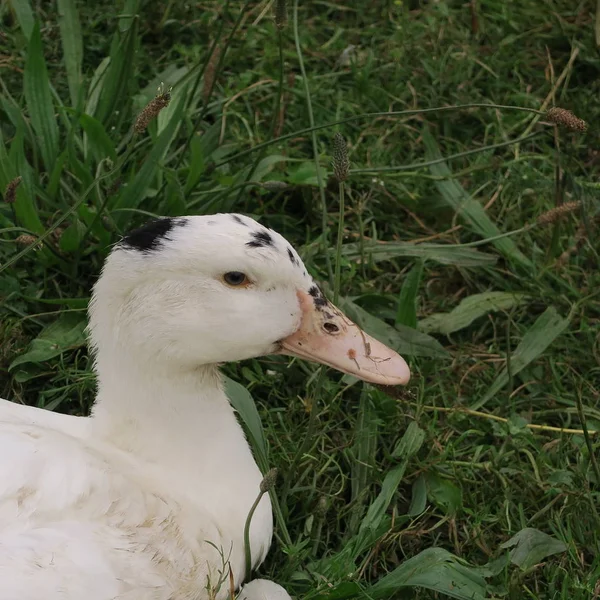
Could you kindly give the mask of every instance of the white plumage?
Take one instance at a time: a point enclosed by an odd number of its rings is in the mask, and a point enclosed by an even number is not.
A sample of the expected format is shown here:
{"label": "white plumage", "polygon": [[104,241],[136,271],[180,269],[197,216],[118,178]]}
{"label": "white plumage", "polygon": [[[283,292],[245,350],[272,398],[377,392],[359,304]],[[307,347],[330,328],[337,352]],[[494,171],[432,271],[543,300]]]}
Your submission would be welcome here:
{"label": "white plumage", "polygon": [[[96,285],[90,309],[90,337],[96,360],[98,392],[91,418],[71,417],[0,400],[0,600],[202,600],[229,596],[229,568],[237,588],[245,579],[243,531],[248,512],[258,493],[262,477],[222,387],[217,364],[282,351],[312,358],[372,381],[406,383],[409,371],[402,359],[384,347],[348,350],[363,334],[322,297],[299,258],[283,237],[238,214],[157,221],[125,238],[112,252]],[[265,494],[253,518],[249,537],[254,567],[262,563],[272,540],[272,518],[269,497]],[[241,589],[244,600],[283,600],[290,598],[280,585],[257,579]],[[222,276],[230,271],[246,275],[243,285],[227,285]],[[318,329],[324,322],[336,324],[337,331]]]}

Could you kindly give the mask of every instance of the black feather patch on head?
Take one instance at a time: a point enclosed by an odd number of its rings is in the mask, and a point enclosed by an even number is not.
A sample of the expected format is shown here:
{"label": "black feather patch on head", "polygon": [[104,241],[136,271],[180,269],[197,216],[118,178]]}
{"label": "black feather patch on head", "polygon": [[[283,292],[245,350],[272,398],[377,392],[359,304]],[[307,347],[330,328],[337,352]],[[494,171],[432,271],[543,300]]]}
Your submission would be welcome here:
{"label": "black feather patch on head", "polygon": [[147,254],[158,250],[162,242],[169,239],[169,233],[176,227],[184,226],[187,222],[187,218],[178,218],[166,217],[153,220],[141,227],[127,234],[121,241],[119,245],[123,247],[139,251],[144,254]]}
{"label": "black feather patch on head", "polygon": [[236,214],[232,214],[231,216],[233,220],[239,224],[243,225],[247,227],[248,227],[248,225],[240,216]]}
{"label": "black feather patch on head", "polygon": [[245,244],[246,246],[254,248],[267,247],[274,247],[274,242],[272,237],[267,230],[262,230],[250,233],[253,239]]}
{"label": "black feather patch on head", "polygon": [[298,261],[290,247],[287,248],[287,253],[290,260],[293,265],[296,266],[298,265]]}

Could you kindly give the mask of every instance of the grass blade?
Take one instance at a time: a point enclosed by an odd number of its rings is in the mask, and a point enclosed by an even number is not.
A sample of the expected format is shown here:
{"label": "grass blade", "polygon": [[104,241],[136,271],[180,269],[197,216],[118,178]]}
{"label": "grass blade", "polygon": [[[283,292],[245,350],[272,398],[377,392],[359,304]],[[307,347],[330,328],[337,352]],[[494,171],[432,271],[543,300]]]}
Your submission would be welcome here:
{"label": "grass blade", "polygon": [[413,587],[422,587],[462,600],[486,600],[486,584],[484,579],[475,568],[462,565],[457,558],[447,551],[441,548],[430,548],[407,560],[394,570],[368,589],[368,597],[376,600],[389,598],[395,595],[400,588]]}
{"label": "grass blade", "polygon": [[249,391],[242,385],[227,377],[224,377],[226,394],[229,399],[232,406],[236,410],[245,426],[248,433],[255,456],[262,472],[266,473],[269,468],[267,445],[265,440],[262,422],[254,401]]}
{"label": "grass blade", "polygon": [[[445,162],[430,166],[430,172],[437,177],[444,178],[435,182],[437,188],[444,200],[458,213],[471,229],[485,238],[495,237],[502,233],[489,217],[480,203],[473,199],[453,177],[452,173]],[[513,262],[523,267],[532,268],[532,262],[522,254],[513,241],[507,237],[492,242],[497,249]],[[441,158],[439,148],[433,137],[425,128],[423,134],[427,160],[433,160]]]}
{"label": "grass blade", "polygon": [[81,72],[81,68],[83,56],[83,45],[79,15],[74,0],[57,0],[59,26],[62,40],[63,54],[72,106],[76,107],[79,102],[82,81]]}
{"label": "grass blade", "polygon": [[416,310],[417,296],[423,273],[424,267],[423,260],[416,263],[406,277],[402,286],[398,302],[398,310],[396,318],[396,324],[398,324],[413,328],[417,327],[417,319]]}
{"label": "grass blade", "polygon": [[34,28],[34,18],[32,9],[29,0],[10,0],[9,3],[12,7],[20,27],[26,37],[29,41]]}
{"label": "grass blade", "polygon": [[[514,376],[542,354],[548,347],[569,325],[569,318],[562,318],[553,307],[549,307],[535,322],[525,334],[510,359],[510,375]],[[501,389],[508,383],[509,379],[508,367],[504,367],[485,395],[470,407],[473,411],[479,409],[489,401]]]}
{"label": "grass blade", "polygon": [[468,326],[477,319],[491,312],[510,309],[523,303],[528,298],[524,293],[504,292],[486,292],[479,294],[474,294],[465,298],[453,309],[447,313],[435,313],[421,320],[418,325],[418,329],[426,333],[439,333],[447,335],[464,328]]}
{"label": "grass blade", "polygon": [[436,358],[448,358],[448,354],[438,341],[428,335],[411,328],[400,325],[393,327],[382,320],[374,316],[347,298],[340,297],[339,302],[340,308],[345,311],[351,319],[368,333],[383,343],[393,348],[401,354],[409,356],[422,356]]}
{"label": "grass blade", "polygon": [[[143,200],[148,189],[160,169],[160,163],[172,142],[182,119],[182,114],[186,95],[185,90],[180,90],[176,97],[171,101],[171,106],[175,106],[172,112],[169,122],[157,139],[153,148],[134,178],[128,185],[113,208],[137,208]],[[117,223],[122,226],[124,221],[129,215],[125,212],[120,212],[116,217]]]}
{"label": "grass blade", "polygon": [[59,134],[54,112],[54,108],[48,75],[44,56],[39,23],[35,23],[30,40],[24,73],[24,93],[31,121],[46,169],[50,170],[53,166],[58,153]]}
{"label": "grass blade", "polygon": [[441,264],[465,267],[477,267],[494,265],[497,260],[495,256],[483,253],[474,249],[451,245],[435,244],[415,244],[407,242],[374,242],[364,242],[361,255],[361,245],[357,243],[344,244],[342,248],[342,255],[353,261],[360,261],[362,256],[367,260],[378,262],[400,257],[420,258],[434,261]]}

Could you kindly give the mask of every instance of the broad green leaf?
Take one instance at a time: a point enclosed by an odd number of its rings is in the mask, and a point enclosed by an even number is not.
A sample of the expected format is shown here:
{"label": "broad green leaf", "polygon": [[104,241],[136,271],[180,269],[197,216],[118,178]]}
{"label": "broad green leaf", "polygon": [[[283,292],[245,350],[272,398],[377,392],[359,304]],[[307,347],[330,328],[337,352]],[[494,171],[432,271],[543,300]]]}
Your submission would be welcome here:
{"label": "broad green leaf", "polygon": [[483,253],[475,249],[452,245],[400,242],[381,242],[365,241],[361,248],[361,243],[350,243],[342,245],[342,255],[352,261],[360,261],[363,254],[366,261],[380,262],[400,257],[420,258],[430,260],[441,264],[465,267],[481,267],[493,265],[498,260],[495,256]]}
{"label": "broad green leaf", "polygon": [[52,169],[58,153],[59,134],[54,112],[53,100],[44,56],[39,24],[36,22],[32,32],[28,49],[24,73],[24,92],[27,106],[31,121],[47,172]]}
{"label": "broad green leaf", "polygon": [[34,18],[30,0],[9,0],[9,3],[12,7],[20,27],[28,41],[30,39],[34,26]]}
{"label": "broad green leaf", "polygon": [[116,162],[116,153],[113,141],[109,137],[103,125],[95,118],[87,114],[81,114],[79,121],[85,133],[84,140],[84,151],[86,155],[88,148],[96,162],[108,157]]}
{"label": "broad green leaf", "polygon": [[428,333],[439,333],[447,335],[464,328],[480,317],[495,311],[507,310],[524,302],[527,298],[526,294],[515,292],[487,292],[479,294],[475,294],[463,299],[457,306],[448,313],[435,313],[421,320],[418,324],[418,330]]}
{"label": "broad green leaf", "polygon": [[419,260],[408,273],[403,282],[398,302],[398,310],[396,318],[396,325],[400,324],[414,329],[417,325],[417,317],[416,313],[417,307],[417,296],[423,273],[424,267],[423,261]]}
{"label": "broad green leaf", "polygon": [[[569,319],[561,317],[553,307],[549,307],[535,322],[525,334],[512,355],[510,361],[510,367],[512,376],[516,375],[529,364],[543,354],[547,347],[561,334],[565,331],[569,324]],[[485,395],[469,408],[475,410],[480,408],[495,396],[497,392],[505,386],[509,380],[508,368],[504,367]]]}
{"label": "broad green leaf", "polygon": [[9,370],[26,363],[39,363],[52,359],[66,351],[81,347],[86,344],[85,328],[87,323],[85,313],[79,312],[66,312],[60,315],[58,319],[44,329],[37,338],[32,341],[27,351],[18,357],[11,363]]}
{"label": "broad green leaf", "polygon": [[438,341],[428,335],[408,327],[399,325],[395,327],[389,325],[382,320],[374,316],[347,298],[340,297],[339,302],[340,308],[345,311],[349,318],[375,338],[392,348],[401,354],[406,355],[444,358],[448,358],[448,354]]}
{"label": "broad green leaf", "polygon": [[225,391],[233,408],[236,410],[245,426],[251,442],[255,457],[263,473],[267,472],[269,468],[268,454],[261,420],[254,401],[249,391],[242,385],[227,377],[224,377],[225,385]]}
{"label": "broad green leaf", "polygon": [[[481,204],[472,198],[456,180],[446,162],[430,165],[430,172],[438,178],[435,182],[436,187],[447,204],[453,208],[470,228],[484,238],[491,238],[502,234],[500,230],[492,221]],[[530,268],[532,264],[530,260],[520,252],[513,240],[509,238],[503,238],[492,241],[493,245],[510,260],[524,267]],[[425,146],[427,160],[436,160],[442,158],[438,145],[428,129],[424,127],[423,134],[423,139]]]}
{"label": "broad green leaf", "polygon": [[[135,63],[138,19],[130,18],[131,25],[123,35],[115,34],[110,51],[110,61],[105,71],[98,78],[99,94],[96,109],[93,116],[106,126],[117,113],[122,117],[125,109],[130,102],[129,88],[133,77]],[[87,108],[85,113],[92,114]]]}
{"label": "broad green leaf", "polygon": [[425,476],[422,474],[413,482],[412,491],[411,503],[407,512],[408,516],[414,517],[419,515],[424,512],[427,502],[427,488]]}
{"label": "broad green leaf", "polygon": [[17,189],[16,200],[13,205],[18,223],[27,229],[41,235],[44,231],[44,227],[38,215],[36,206],[33,201],[31,175],[29,166],[26,160],[23,145],[23,137],[20,131],[14,136],[11,148],[11,157],[7,153],[1,130],[0,133],[0,189],[5,190],[8,183],[20,175],[24,178]]}
{"label": "broad green leaf", "polygon": [[394,457],[399,459],[400,463],[388,472],[383,481],[380,493],[370,506],[361,524],[358,535],[359,539],[364,537],[364,544],[360,544],[365,546],[372,541],[372,533],[377,533],[395,494],[401,482],[411,457],[417,453],[423,443],[425,434],[413,420],[409,425],[393,454]]}
{"label": "broad green leaf", "polygon": [[[313,161],[307,161],[302,163],[297,167],[293,169],[290,169],[288,180],[289,183],[295,185],[304,185],[318,187],[317,167]],[[323,167],[319,167],[322,181],[325,182],[327,179],[327,172]]]}
{"label": "broad green leaf", "polygon": [[500,546],[505,549],[512,548],[510,552],[510,561],[524,570],[528,570],[548,557],[566,551],[567,547],[563,542],[541,531],[534,528],[524,528],[509,540]]}
{"label": "broad green leaf", "polygon": [[403,588],[414,587],[421,587],[435,591],[460,600],[486,600],[486,585],[485,580],[476,568],[467,566],[446,550],[439,548],[430,548],[405,561],[401,565],[367,589],[366,597],[376,600],[396,597],[399,590]]}
{"label": "broad green leaf", "polygon": [[86,226],[77,219],[74,219],[73,223],[64,230],[60,237],[59,246],[62,251],[68,253],[75,252],[78,248],[81,241],[86,231]]}
{"label": "broad green leaf", "polygon": [[103,83],[111,61],[110,57],[106,57],[100,62],[93,75],[89,86],[88,95],[88,99],[85,106],[85,113],[89,115],[96,114],[98,104],[103,87]]}
{"label": "broad green leaf", "polygon": [[425,479],[427,487],[428,495],[433,501],[449,515],[455,515],[462,506],[462,490],[450,481],[441,477],[434,473],[427,473]]}
{"label": "broad green leaf", "polygon": [[60,28],[63,50],[63,57],[65,65],[72,106],[77,107],[79,100],[82,81],[81,69],[83,54],[83,46],[81,29],[79,16],[75,2],[75,0],[57,0],[59,29]]}

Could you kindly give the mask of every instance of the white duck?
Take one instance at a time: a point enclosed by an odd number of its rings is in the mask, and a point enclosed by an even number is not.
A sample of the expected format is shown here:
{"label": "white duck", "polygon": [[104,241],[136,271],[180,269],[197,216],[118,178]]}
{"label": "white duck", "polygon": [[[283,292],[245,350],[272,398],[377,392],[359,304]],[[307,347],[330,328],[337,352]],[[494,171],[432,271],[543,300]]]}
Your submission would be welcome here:
{"label": "white duck", "polygon": [[[218,363],[275,353],[295,355],[329,365],[373,383],[405,384],[410,373],[402,357],[364,334],[322,296],[297,255],[284,238],[245,216],[223,214],[158,220],[128,235],[114,248],[94,289],[90,312],[90,332],[98,380],[98,392],[91,418],[72,417],[0,400],[0,600],[202,600],[229,596],[229,568],[237,588],[245,580],[243,529],[250,508],[257,496],[262,476],[221,385]],[[267,494],[260,503],[250,526],[250,544],[254,567],[264,559],[272,538],[271,505]],[[255,580],[243,587],[241,595],[249,600],[290,598],[282,587],[265,580]]]}

